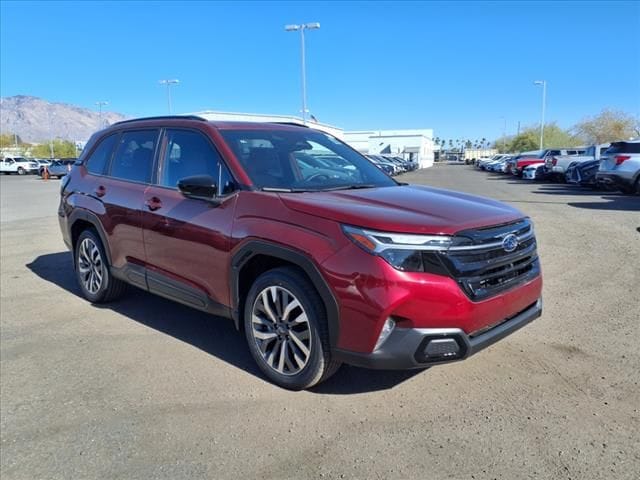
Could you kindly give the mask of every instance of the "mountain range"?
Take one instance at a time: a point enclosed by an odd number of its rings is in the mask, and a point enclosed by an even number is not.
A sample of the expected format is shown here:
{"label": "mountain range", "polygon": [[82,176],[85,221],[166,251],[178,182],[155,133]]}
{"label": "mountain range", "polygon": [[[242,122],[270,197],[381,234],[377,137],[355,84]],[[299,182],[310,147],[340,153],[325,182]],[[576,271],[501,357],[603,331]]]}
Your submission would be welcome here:
{"label": "mountain range", "polygon": [[18,96],[0,97],[0,133],[5,134],[17,134],[23,142],[34,143],[42,142],[52,138],[73,141],[87,141],[92,133],[107,125],[128,118],[120,113],[103,111],[101,118],[98,111],[63,103],[49,102],[41,98],[31,96],[17,95]]}

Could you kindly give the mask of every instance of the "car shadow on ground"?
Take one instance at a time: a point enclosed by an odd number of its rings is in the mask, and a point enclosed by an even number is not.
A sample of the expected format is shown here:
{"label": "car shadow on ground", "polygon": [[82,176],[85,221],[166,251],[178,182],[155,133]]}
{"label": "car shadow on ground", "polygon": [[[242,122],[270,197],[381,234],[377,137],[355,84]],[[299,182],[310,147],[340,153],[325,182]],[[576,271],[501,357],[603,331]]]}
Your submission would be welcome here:
{"label": "car shadow on ground", "polygon": [[597,210],[624,211],[635,211],[640,212],[640,196],[628,196],[622,195],[616,196],[606,195],[602,195],[602,199],[606,202],[568,202],[567,204],[572,207],[579,208]]}
{"label": "car shadow on ground", "polygon": [[[162,298],[131,286],[123,299],[104,305],[94,305],[95,308],[110,309],[139,323],[187,343],[236,367],[261,379],[265,379],[248,351],[244,335],[236,330],[232,321],[207,314]],[[400,371],[379,371],[364,369],[344,365],[334,376],[324,383],[310,390],[314,393],[344,395],[369,392],[390,389],[424,370]],[[67,252],[59,252],[40,256],[25,266],[39,277],[77,296],[82,296],[74,274],[71,254]]]}

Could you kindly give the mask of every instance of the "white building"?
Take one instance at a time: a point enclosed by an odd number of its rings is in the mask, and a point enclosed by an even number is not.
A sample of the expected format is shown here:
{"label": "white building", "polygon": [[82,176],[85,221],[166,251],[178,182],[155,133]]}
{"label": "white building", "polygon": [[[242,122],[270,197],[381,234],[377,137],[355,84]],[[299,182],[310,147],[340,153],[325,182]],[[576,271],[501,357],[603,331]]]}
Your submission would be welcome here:
{"label": "white building", "polygon": [[394,130],[360,131],[344,132],[343,140],[363,154],[382,155],[393,155],[417,162],[422,169],[433,165],[434,157],[433,129],[408,129],[406,130]]}

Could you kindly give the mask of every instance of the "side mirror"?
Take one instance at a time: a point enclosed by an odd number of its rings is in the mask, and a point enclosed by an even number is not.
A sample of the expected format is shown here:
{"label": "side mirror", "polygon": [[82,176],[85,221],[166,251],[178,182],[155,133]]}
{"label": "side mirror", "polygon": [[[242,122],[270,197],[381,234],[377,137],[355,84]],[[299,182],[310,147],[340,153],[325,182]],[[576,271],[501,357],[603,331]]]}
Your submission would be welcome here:
{"label": "side mirror", "polygon": [[197,175],[183,178],[178,181],[178,189],[185,197],[217,203],[217,186],[214,178],[209,175]]}

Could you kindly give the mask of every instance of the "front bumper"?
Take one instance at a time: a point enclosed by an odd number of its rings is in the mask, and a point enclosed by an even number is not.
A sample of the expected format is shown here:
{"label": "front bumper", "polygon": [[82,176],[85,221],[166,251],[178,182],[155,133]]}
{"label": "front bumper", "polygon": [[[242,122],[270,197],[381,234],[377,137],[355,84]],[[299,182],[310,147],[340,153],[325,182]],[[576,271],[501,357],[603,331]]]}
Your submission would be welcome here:
{"label": "front bumper", "polygon": [[336,349],[333,353],[334,358],[345,363],[360,367],[376,369],[399,370],[425,368],[434,365],[453,362],[465,359],[511,334],[542,315],[542,298],[539,298],[536,302],[514,316],[505,320],[491,328],[472,335],[467,335],[463,330],[456,328],[396,328],[380,348],[371,353],[361,353]]}

